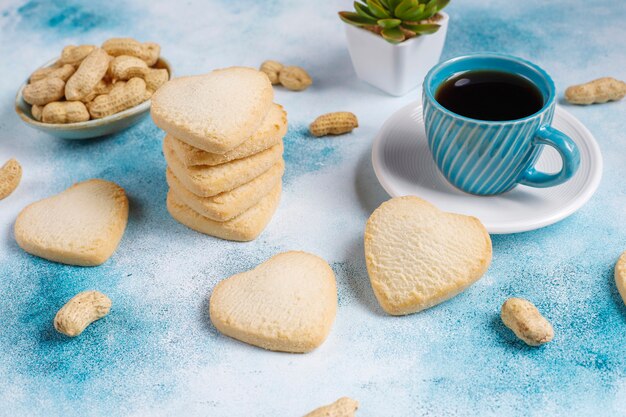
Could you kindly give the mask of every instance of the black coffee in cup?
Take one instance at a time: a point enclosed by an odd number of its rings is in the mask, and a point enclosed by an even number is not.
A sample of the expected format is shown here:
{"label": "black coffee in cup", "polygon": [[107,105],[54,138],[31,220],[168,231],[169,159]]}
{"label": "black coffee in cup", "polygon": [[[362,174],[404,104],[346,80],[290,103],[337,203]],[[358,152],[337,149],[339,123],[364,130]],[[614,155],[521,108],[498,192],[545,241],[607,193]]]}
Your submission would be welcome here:
{"label": "black coffee in cup", "polygon": [[485,70],[473,70],[454,75],[442,83],[438,88],[435,95],[436,101],[449,110],[459,115],[474,119],[489,121],[503,121],[521,119],[531,115],[541,110],[544,104],[542,95],[538,88],[528,79],[519,75],[501,71]]}

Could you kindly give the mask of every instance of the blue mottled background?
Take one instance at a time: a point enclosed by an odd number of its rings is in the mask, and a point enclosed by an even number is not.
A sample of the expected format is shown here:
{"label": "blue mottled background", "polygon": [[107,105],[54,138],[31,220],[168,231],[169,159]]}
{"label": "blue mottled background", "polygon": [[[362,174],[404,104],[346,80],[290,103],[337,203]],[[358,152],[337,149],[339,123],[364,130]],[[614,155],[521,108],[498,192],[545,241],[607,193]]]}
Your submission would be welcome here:
{"label": "blue mottled background", "polygon": [[[494,263],[483,279],[455,299],[419,314],[401,318],[385,316],[372,295],[364,265],[362,235],[366,218],[387,197],[376,181],[370,163],[371,142],[383,120],[417,96],[415,92],[403,98],[388,97],[355,79],[337,10],[351,6],[348,1],[194,1],[172,2],[109,0],[105,2],[3,0],[0,9],[0,161],[16,156],[23,164],[24,176],[19,189],[0,205],[0,416],[162,416],[297,416],[346,394],[361,401],[360,417],[626,415],[626,310],[613,283],[613,263],[626,246],[626,101],[591,107],[568,107],[597,137],[605,158],[605,173],[598,192],[580,212],[549,228],[516,235],[494,236]],[[72,142],[55,139],[25,127],[13,112],[13,98],[19,84],[36,67],[55,56],[66,43],[101,43],[111,36],[128,36],[159,42],[178,75],[201,73],[232,64],[256,66],[268,57],[308,68],[316,83],[303,94],[276,89],[276,100],[289,111],[290,128],[286,140],[286,186],[281,205],[271,224],[257,241],[243,244],[227,242],[200,235],[173,221],[165,211],[165,163],[159,146],[163,135],[149,119],[121,134],[99,140]],[[621,0],[529,0],[523,1],[457,0],[447,9],[452,18],[443,58],[474,51],[505,51],[537,62],[552,74],[561,93],[568,85],[603,76],[626,78],[626,8]],[[278,251],[303,249],[327,258],[337,273],[340,309],[332,332],[325,345],[309,355],[293,355],[267,352],[220,336],[208,321],[207,298],[217,281],[252,267]],[[108,262],[97,268],[66,267],[30,256],[19,249],[12,238],[12,224],[21,207],[92,176],[105,178],[123,185],[131,200],[130,222],[119,249]],[[509,295],[531,298],[552,322],[556,330],[555,341],[538,350],[525,347],[498,321],[499,306]],[[113,312],[74,340],[61,337],[52,327],[53,314],[72,295],[87,288],[103,291],[113,299]],[[361,126],[352,135],[326,139],[309,138],[306,126],[316,115],[333,110],[351,110],[359,116]]]}

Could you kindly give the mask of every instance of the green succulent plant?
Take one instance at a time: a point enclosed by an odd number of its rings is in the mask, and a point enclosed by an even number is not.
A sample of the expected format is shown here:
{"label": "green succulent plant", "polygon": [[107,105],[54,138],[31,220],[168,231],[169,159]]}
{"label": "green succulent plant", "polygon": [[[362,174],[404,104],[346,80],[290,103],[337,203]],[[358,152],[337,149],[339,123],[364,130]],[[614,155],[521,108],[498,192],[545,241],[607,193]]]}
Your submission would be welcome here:
{"label": "green succulent plant", "polygon": [[354,5],[355,12],[342,11],[338,13],[343,22],[377,33],[390,43],[399,43],[416,36],[435,33],[441,25],[435,23],[441,16],[436,14],[448,4],[450,0],[364,0],[364,4],[355,0]]}

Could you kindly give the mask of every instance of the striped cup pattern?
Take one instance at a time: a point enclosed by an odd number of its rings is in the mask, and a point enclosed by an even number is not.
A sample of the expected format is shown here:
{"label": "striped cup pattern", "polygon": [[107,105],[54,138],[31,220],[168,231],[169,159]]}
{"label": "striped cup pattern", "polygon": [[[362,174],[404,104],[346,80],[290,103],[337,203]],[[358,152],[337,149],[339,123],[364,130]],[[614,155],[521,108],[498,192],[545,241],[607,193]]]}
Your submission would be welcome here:
{"label": "striped cup pattern", "polygon": [[428,143],[434,159],[440,170],[451,184],[466,192],[479,195],[491,195],[503,193],[515,187],[528,168],[534,165],[544,147],[535,143],[535,135],[541,126],[551,124],[555,108],[554,102],[532,117],[516,121],[486,122],[459,117],[450,112],[443,111],[432,103],[424,93],[423,100],[423,113]]}

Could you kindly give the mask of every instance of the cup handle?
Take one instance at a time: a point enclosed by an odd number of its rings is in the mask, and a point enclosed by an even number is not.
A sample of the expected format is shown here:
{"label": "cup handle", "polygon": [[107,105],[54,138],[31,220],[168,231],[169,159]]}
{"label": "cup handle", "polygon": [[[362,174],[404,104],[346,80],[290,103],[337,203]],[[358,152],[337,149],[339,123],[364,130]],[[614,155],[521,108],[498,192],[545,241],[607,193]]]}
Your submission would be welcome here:
{"label": "cup handle", "polygon": [[563,183],[570,179],[576,172],[580,164],[580,155],[577,145],[565,134],[549,126],[542,126],[538,131],[533,142],[537,145],[543,144],[551,146],[559,152],[563,163],[560,172],[556,173],[547,173],[539,171],[534,167],[530,167],[523,173],[519,183],[528,186],[540,188],[552,187]]}

